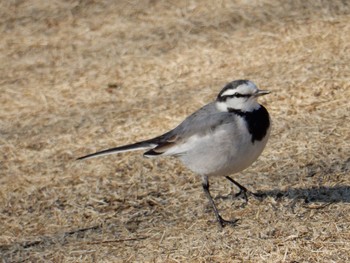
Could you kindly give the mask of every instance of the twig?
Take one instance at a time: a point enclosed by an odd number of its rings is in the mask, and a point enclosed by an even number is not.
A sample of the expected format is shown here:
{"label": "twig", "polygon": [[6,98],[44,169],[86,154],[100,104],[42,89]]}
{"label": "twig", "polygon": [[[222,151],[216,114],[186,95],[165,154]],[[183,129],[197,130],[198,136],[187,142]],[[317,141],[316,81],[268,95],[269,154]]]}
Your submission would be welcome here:
{"label": "twig", "polygon": [[84,228],[73,230],[64,233],[64,236],[71,235],[78,233],[87,232],[85,231],[94,230],[101,228],[101,225],[95,225],[95,226]]}
{"label": "twig", "polygon": [[115,243],[131,241],[136,241],[143,240],[148,238],[148,236],[144,236],[142,237],[129,238],[121,239],[105,240],[90,242],[86,242],[85,244],[93,245],[94,244],[98,244],[111,243]]}
{"label": "twig", "polygon": [[[39,239],[40,240],[30,241],[25,241],[21,243],[17,243],[17,245],[18,245],[24,249],[33,247],[39,245],[40,245],[45,242],[47,242],[50,244],[51,244],[58,238],[56,237],[50,237],[44,236]],[[63,235],[64,238],[71,235],[78,233],[82,233],[91,230],[95,230],[101,228],[101,225],[95,225],[95,226],[84,228],[73,230],[66,232]],[[0,247],[2,249],[8,249],[13,246],[9,245],[11,246],[5,247]]]}

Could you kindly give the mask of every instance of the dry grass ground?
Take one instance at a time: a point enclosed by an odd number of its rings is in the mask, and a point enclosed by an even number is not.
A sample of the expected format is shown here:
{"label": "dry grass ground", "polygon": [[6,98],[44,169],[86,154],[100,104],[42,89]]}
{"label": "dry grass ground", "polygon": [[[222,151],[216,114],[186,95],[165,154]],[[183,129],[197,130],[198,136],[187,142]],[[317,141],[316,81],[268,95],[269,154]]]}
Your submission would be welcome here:
{"label": "dry grass ground", "polygon": [[[0,150],[0,259],[4,262],[311,262],[350,262],[350,103],[350,6],[348,1],[257,0],[187,1],[111,1],[79,1],[12,0],[0,2]],[[226,82],[239,78],[250,78],[262,88],[274,91],[260,101],[269,109],[273,119],[273,130],[266,150],[253,166],[234,178],[250,189],[268,195],[261,201],[252,199],[244,208],[241,200],[216,199],[225,218],[240,218],[239,225],[219,230],[201,188],[201,179],[188,171],[175,159],[144,159],[140,153],[130,153],[77,162],[76,157],[98,150],[155,136],[175,126],[187,115],[212,99]],[[232,187],[226,180],[214,179],[212,185],[214,195],[228,195]]]}

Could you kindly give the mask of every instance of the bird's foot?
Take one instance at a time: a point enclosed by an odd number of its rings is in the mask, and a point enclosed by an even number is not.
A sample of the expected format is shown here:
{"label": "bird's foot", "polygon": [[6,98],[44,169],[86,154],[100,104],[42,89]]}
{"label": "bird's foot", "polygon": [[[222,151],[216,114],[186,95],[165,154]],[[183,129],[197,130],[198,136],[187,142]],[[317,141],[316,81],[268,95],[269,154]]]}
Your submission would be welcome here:
{"label": "bird's foot", "polygon": [[264,193],[254,192],[249,192],[249,194],[253,196],[253,197],[259,201],[261,201],[267,197],[268,196]]}
{"label": "bird's foot", "polygon": [[239,219],[227,220],[224,219],[219,215],[218,214],[217,221],[218,222],[220,227],[222,228],[228,225],[232,227],[236,226],[238,221],[239,221]]}
{"label": "bird's foot", "polygon": [[248,197],[254,197],[256,200],[261,201],[266,197],[266,194],[260,193],[250,192],[252,191],[240,189],[241,190],[237,193],[232,195],[234,199],[237,198],[242,198],[244,201],[244,206],[247,205],[249,200]]}

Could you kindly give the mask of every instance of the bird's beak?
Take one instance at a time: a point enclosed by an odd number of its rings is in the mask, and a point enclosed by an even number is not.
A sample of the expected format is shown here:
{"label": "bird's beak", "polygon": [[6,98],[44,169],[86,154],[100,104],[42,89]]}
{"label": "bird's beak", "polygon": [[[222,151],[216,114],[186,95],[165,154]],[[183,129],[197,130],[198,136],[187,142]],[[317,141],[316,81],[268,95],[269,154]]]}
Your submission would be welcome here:
{"label": "bird's beak", "polygon": [[253,95],[256,97],[262,96],[270,93],[270,91],[266,90],[259,90]]}

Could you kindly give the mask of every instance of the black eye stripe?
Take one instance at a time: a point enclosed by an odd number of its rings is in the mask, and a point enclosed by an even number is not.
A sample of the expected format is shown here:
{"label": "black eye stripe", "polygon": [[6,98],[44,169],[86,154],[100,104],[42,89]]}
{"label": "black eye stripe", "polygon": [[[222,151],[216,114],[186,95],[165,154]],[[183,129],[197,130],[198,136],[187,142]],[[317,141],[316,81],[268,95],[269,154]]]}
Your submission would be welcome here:
{"label": "black eye stripe", "polygon": [[252,96],[250,94],[246,94],[234,93],[236,94],[229,95],[225,95],[220,97],[220,99],[225,100],[228,98],[248,98]]}
{"label": "black eye stripe", "polygon": [[238,97],[236,98],[245,97],[249,97],[252,95],[248,94],[244,94],[236,93],[231,96],[233,97]]}

